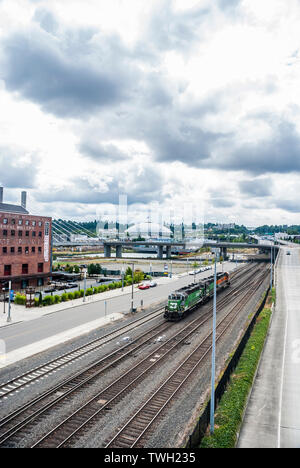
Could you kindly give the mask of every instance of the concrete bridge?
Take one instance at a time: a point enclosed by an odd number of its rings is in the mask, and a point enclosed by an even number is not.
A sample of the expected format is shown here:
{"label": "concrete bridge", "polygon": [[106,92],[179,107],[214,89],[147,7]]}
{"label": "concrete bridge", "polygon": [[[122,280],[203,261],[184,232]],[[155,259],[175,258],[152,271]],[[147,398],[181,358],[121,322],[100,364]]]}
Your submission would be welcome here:
{"label": "concrete bridge", "polygon": [[[172,247],[182,247],[184,250],[192,247],[197,248],[197,244],[193,244],[185,241],[176,242],[158,241],[122,241],[103,241],[104,249],[104,256],[108,258],[111,257],[111,249],[115,248],[117,258],[122,258],[122,250],[124,247],[143,246],[151,247],[152,246],[158,248],[157,258],[162,260],[164,252],[166,250],[166,258],[171,258],[171,251]],[[224,259],[228,259],[227,250],[228,248],[233,249],[259,249],[260,251],[267,252],[272,248],[278,251],[279,247],[271,244],[252,244],[244,243],[216,242],[204,241],[204,243],[200,244],[198,248],[207,247],[217,248],[221,249],[221,255]]]}

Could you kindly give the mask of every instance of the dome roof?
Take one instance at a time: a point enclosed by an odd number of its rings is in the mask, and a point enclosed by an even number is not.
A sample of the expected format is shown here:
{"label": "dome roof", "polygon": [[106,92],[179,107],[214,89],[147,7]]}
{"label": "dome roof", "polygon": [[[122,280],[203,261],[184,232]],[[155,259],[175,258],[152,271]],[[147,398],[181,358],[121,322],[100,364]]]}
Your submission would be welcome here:
{"label": "dome roof", "polygon": [[154,223],[150,223],[146,222],[144,223],[140,223],[130,227],[126,232],[127,233],[131,236],[139,236],[139,235],[143,237],[159,237],[160,235],[164,237],[170,237],[172,233],[171,230],[164,226]]}

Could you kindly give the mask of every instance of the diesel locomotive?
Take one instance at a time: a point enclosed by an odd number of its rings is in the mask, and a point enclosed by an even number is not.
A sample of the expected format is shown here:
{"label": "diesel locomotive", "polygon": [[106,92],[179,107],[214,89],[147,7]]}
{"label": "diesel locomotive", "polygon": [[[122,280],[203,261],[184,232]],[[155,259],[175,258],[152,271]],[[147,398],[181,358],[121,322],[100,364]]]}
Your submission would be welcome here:
{"label": "diesel locomotive", "polygon": [[[197,307],[198,307],[208,301],[214,295],[214,274],[212,276],[205,278],[199,282],[191,284],[180,289],[169,295],[168,299],[168,303],[165,308],[164,317],[169,321],[177,321],[182,319],[190,312]],[[228,273],[217,273],[217,293],[221,290],[230,286],[230,277]]]}

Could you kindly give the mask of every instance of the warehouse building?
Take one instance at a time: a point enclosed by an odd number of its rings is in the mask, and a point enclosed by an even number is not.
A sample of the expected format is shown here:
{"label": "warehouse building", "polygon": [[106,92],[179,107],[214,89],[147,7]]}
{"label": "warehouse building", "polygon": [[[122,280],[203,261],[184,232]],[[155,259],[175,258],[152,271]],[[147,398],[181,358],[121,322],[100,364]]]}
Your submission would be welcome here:
{"label": "warehouse building", "polygon": [[0,186],[0,285],[1,289],[7,287],[10,280],[12,283],[12,289],[17,290],[23,290],[30,286],[36,287],[46,285],[51,275],[51,249],[52,219],[49,217],[38,216],[29,214],[26,207],[26,202],[27,196],[26,192],[21,192],[21,205],[8,204],[3,202],[3,188]]}

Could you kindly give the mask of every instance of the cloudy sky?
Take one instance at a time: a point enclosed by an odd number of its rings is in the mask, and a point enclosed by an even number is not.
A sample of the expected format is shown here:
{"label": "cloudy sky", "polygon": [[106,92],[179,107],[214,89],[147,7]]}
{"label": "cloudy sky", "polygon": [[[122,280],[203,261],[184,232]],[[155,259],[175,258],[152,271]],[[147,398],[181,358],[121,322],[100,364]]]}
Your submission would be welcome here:
{"label": "cloudy sky", "polygon": [[268,223],[287,224],[300,223],[300,34],[300,0],[133,0],[0,0],[0,184],[5,187],[5,201],[17,202],[22,188],[28,190],[29,210],[34,213],[74,219],[92,219],[108,204],[117,202],[119,193],[126,193],[132,210],[145,212],[152,206],[176,209],[185,202],[204,205],[205,221],[234,222],[253,226]]}

